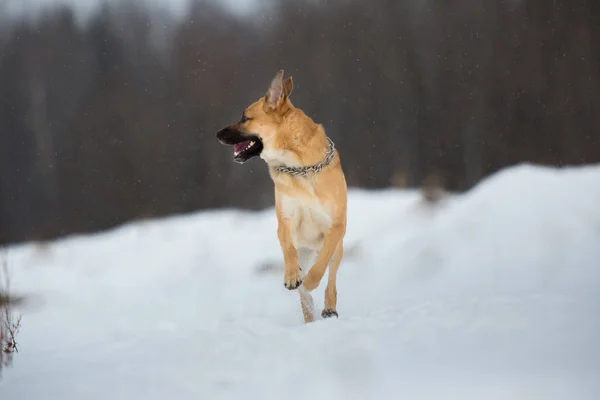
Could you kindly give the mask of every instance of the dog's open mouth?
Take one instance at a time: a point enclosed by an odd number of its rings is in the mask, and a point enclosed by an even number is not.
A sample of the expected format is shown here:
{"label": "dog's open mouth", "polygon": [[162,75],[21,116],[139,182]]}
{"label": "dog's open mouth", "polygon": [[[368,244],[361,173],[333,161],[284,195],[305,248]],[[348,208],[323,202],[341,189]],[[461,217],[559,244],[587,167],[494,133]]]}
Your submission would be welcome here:
{"label": "dog's open mouth", "polygon": [[253,157],[260,155],[263,149],[263,144],[261,140],[258,136],[251,134],[244,134],[236,129],[226,128],[217,133],[218,140],[223,144],[233,146],[234,156],[234,162],[243,163]]}
{"label": "dog's open mouth", "polygon": [[233,145],[234,147],[234,160],[240,162],[244,162],[252,157],[260,155],[263,149],[263,145],[261,141],[258,137],[253,137],[249,139],[239,143]]}

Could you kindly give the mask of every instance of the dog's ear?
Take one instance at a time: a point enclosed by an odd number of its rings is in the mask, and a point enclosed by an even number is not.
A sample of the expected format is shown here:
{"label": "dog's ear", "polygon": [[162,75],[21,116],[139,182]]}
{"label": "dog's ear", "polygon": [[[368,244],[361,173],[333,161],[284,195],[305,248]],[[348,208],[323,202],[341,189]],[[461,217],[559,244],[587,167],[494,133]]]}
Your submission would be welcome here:
{"label": "dog's ear", "polygon": [[290,96],[293,90],[293,81],[291,75],[290,77],[286,78],[284,82],[284,86],[285,96],[288,97]]}
{"label": "dog's ear", "polygon": [[280,69],[273,79],[269,88],[266,94],[266,107],[272,111],[280,107],[283,103],[286,97],[286,86],[284,83],[283,77],[284,71]]}

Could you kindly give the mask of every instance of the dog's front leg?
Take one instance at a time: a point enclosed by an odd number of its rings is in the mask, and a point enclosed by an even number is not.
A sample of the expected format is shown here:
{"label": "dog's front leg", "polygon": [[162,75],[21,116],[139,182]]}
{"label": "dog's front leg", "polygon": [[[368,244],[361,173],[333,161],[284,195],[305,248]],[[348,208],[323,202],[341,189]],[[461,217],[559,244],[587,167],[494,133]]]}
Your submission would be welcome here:
{"label": "dog's front leg", "polygon": [[323,277],[329,263],[345,232],[345,226],[342,224],[335,224],[325,235],[322,249],[314,265],[310,270],[304,279],[303,285],[309,292],[315,289],[319,284]]}
{"label": "dog's front leg", "polygon": [[297,289],[302,284],[302,280],[297,250],[293,244],[292,235],[292,221],[286,218],[279,218],[278,232],[278,236],[283,253],[285,266],[284,279],[284,285],[287,289],[292,290]]}

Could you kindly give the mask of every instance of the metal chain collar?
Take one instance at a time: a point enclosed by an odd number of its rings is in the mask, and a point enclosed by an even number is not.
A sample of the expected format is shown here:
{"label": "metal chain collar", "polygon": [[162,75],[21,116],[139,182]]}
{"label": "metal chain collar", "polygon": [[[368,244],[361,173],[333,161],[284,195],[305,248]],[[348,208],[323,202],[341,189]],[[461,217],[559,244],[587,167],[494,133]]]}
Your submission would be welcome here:
{"label": "metal chain collar", "polygon": [[283,173],[288,173],[295,176],[302,176],[304,177],[313,174],[313,176],[321,172],[323,168],[329,165],[333,159],[335,154],[334,147],[334,143],[328,136],[327,138],[331,148],[327,151],[325,159],[319,163],[315,165],[306,167],[293,167],[281,166],[275,167],[276,170]]}

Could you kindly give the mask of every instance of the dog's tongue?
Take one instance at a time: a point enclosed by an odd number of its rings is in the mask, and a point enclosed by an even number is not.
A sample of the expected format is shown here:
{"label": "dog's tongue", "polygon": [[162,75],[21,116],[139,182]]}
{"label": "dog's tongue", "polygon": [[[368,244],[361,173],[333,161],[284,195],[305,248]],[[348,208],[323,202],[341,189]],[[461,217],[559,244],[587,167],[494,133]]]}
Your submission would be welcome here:
{"label": "dog's tongue", "polygon": [[234,145],[234,151],[237,153],[239,153],[245,150],[247,147],[250,141],[248,140]]}

